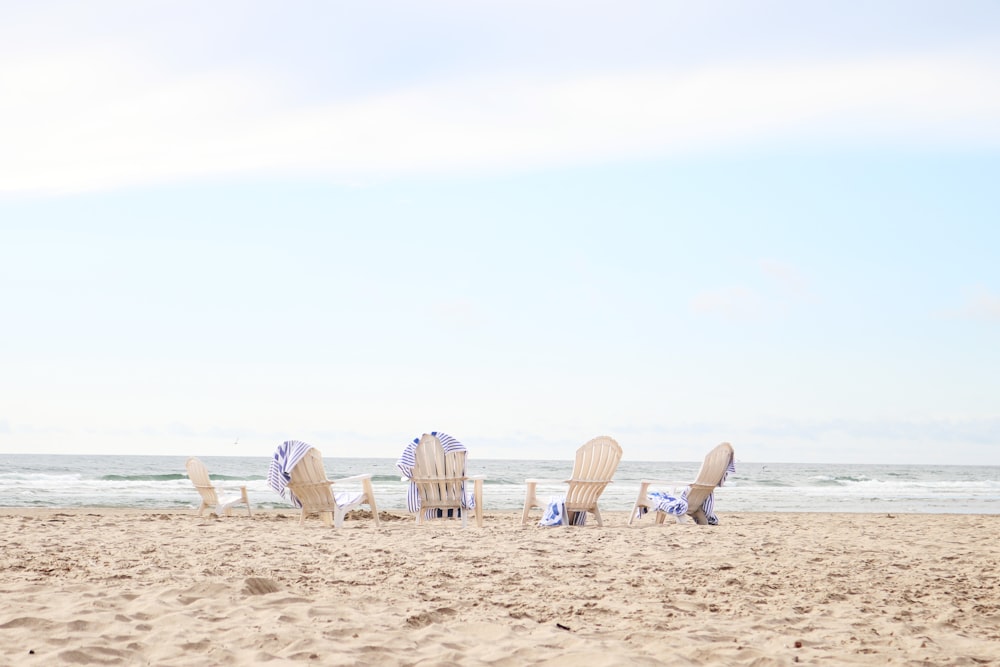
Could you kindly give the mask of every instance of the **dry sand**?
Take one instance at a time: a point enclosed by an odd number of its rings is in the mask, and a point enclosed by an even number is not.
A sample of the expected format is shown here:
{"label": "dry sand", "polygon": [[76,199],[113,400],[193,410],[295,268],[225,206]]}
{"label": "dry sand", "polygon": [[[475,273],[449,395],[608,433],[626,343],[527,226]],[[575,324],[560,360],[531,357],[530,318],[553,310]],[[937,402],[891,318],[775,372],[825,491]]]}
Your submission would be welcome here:
{"label": "dry sand", "polygon": [[259,512],[253,517],[199,518],[190,513],[95,510],[0,510],[0,665],[118,664],[169,665],[291,664],[358,665],[583,665],[1000,664],[1000,516],[940,515],[724,514],[718,527],[643,522],[629,529],[624,514],[607,513],[604,527],[560,528],[520,527],[518,513],[487,513],[485,528],[461,530],[456,522],[438,522],[419,528],[403,513],[385,513],[381,529],[357,513],[338,531],[312,519],[301,527],[294,511]]}

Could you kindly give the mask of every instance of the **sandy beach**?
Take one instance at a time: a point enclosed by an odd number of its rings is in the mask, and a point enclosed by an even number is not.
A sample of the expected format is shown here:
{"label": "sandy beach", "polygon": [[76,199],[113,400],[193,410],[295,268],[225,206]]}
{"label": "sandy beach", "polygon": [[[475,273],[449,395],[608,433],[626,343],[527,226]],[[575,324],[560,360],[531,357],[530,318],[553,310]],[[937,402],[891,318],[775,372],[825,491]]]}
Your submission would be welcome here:
{"label": "sandy beach", "polygon": [[517,512],[488,513],[483,530],[442,521],[418,528],[404,513],[384,512],[381,528],[357,513],[338,531],[313,519],[299,527],[296,511],[256,512],[254,517],[198,517],[189,512],[0,509],[0,662],[4,665],[102,664],[197,665],[268,664],[403,665],[697,665],[886,664],[971,665],[1000,663],[1000,516],[940,515],[723,513],[718,527],[643,522],[628,528],[624,513],[607,513],[604,527],[560,528],[521,527]]}

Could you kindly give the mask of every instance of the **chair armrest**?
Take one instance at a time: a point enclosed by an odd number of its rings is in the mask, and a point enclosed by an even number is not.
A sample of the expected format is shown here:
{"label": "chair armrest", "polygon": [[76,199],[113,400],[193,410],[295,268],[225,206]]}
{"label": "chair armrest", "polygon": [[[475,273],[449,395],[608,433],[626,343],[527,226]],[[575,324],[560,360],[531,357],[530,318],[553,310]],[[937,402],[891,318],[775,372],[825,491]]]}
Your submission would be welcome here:
{"label": "chair armrest", "polygon": [[476,481],[484,480],[486,479],[485,475],[470,475],[465,477],[467,480]]}
{"label": "chair armrest", "polygon": [[652,487],[667,487],[676,490],[691,485],[691,482],[687,481],[669,480],[647,480],[643,479],[640,484],[640,489],[644,491],[649,489]]}
{"label": "chair armrest", "polygon": [[524,483],[545,484],[558,484],[565,483],[567,480],[551,479],[526,479]]}

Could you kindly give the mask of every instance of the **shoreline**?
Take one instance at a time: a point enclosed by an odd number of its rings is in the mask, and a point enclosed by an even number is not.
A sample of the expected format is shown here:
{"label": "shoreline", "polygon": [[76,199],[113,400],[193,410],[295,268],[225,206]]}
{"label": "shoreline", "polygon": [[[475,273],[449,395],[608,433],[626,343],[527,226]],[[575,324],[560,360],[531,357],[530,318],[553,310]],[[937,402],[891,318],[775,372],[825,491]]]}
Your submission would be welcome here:
{"label": "shoreline", "polygon": [[[898,513],[1000,513],[1000,467],[954,467],[950,469],[913,465],[873,466],[819,466],[800,464],[771,464],[764,469],[738,463],[737,473],[716,491],[717,509],[729,512],[754,511]],[[42,457],[0,462],[0,477],[7,476],[9,484],[0,491],[0,507],[17,508],[59,507],[68,509],[114,507],[149,510],[197,508],[201,500],[183,470],[183,457],[135,456],[106,461],[94,456],[75,456],[71,462]],[[571,461],[505,460],[504,465],[482,460],[474,466],[476,474],[485,474],[484,497],[486,510],[519,510],[523,505],[527,479],[563,480],[571,471]],[[698,468],[695,464],[637,463],[627,459],[620,462],[615,480],[602,495],[602,509],[626,512],[633,504],[643,479],[674,480],[682,485],[695,478]],[[267,485],[262,462],[239,456],[227,461],[209,460],[209,473],[225,493],[244,485],[254,508],[289,509],[289,505]],[[382,475],[385,462],[374,459],[329,459],[325,459],[330,480],[361,474],[373,474],[372,485],[381,510],[405,510],[407,487],[396,474]],[[565,493],[565,485],[559,482],[539,488],[542,499]]]}
{"label": "shoreline", "polygon": [[[889,518],[908,517],[916,518],[921,517],[994,517],[1000,520],[1000,513],[959,511],[949,512],[859,511],[787,510],[757,510],[719,511],[720,528],[724,526],[726,517],[754,516],[807,517],[828,516],[851,517],[885,517]],[[0,507],[0,516],[45,516],[59,513],[69,515],[75,514],[137,516],[163,514],[173,516],[189,516],[197,519],[197,508],[149,508],[88,506],[60,507]],[[252,506],[253,517],[279,517],[299,521],[300,510],[294,507],[280,508]],[[628,511],[601,509],[605,528],[618,526],[627,528]],[[414,515],[403,509],[380,509],[379,513],[382,520],[415,522]],[[522,509],[484,510],[484,520],[489,522],[491,516],[496,520],[504,517],[517,516],[519,525]],[[370,515],[366,509],[353,510],[346,515],[348,520],[361,521]],[[234,508],[233,517],[217,517],[221,519],[234,518],[247,519],[245,507]],[[536,508],[532,512],[528,527],[541,518],[541,511]],[[633,529],[651,522],[650,515],[634,522]],[[307,520],[307,526],[318,521],[314,515]],[[587,527],[597,527],[589,515]],[[207,510],[203,519],[214,513]],[[671,516],[666,523],[675,523]]]}
{"label": "shoreline", "polygon": [[641,664],[884,664],[888,662],[980,664],[1000,661],[1000,515],[726,512],[716,527],[669,523],[658,527],[649,517],[628,528],[626,512],[604,512],[605,526],[554,528],[520,525],[520,511],[487,511],[483,530],[441,520],[418,528],[409,514],[390,510],[379,530],[369,518],[351,518],[337,531],[312,518],[299,527],[297,509],[262,510],[230,517],[197,517],[192,510],[0,508],[0,588],[0,664],[243,664],[318,661],[324,664]]}

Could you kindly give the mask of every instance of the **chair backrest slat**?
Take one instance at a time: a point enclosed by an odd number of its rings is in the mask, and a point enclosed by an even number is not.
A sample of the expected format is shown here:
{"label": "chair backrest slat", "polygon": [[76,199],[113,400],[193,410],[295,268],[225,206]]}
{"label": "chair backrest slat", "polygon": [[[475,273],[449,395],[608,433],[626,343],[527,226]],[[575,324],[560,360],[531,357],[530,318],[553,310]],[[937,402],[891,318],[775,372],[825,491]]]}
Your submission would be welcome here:
{"label": "chair backrest slat", "polygon": [[202,497],[204,503],[211,506],[215,506],[219,504],[217,493],[211,482],[207,468],[198,458],[190,458],[186,463],[186,468],[189,478]]}
{"label": "chair backrest slat", "polygon": [[567,510],[583,510],[592,511],[603,492],[612,479],[622,456],[622,449],[614,439],[606,436],[600,436],[589,441],[577,450],[573,473],[567,490],[566,503]]}
{"label": "chair backrest slat", "polygon": [[312,448],[306,454],[295,466],[291,471],[288,487],[306,510],[313,511],[331,511],[335,506],[333,494],[326,473],[321,454],[318,449]]}
{"label": "chair backrest slat", "polygon": [[688,512],[698,523],[708,523],[703,507],[706,500],[723,481],[734,455],[734,450],[729,443],[723,442],[711,450],[706,456],[695,480],[690,486],[687,494]]}
{"label": "chair backrest slat", "polygon": [[416,486],[421,499],[421,508],[426,509],[460,508],[463,504],[463,483],[466,479],[465,472],[466,451],[445,452],[439,438],[425,433],[421,438],[415,450],[415,462],[412,481]]}
{"label": "chair backrest slat", "polygon": [[703,504],[706,499],[714,490],[715,485],[704,485],[692,484],[686,498],[691,511],[696,511]]}
{"label": "chair backrest slat", "polygon": [[714,487],[719,485],[725,474],[734,453],[733,447],[728,442],[723,442],[711,450],[706,456],[695,480],[694,484]]}

